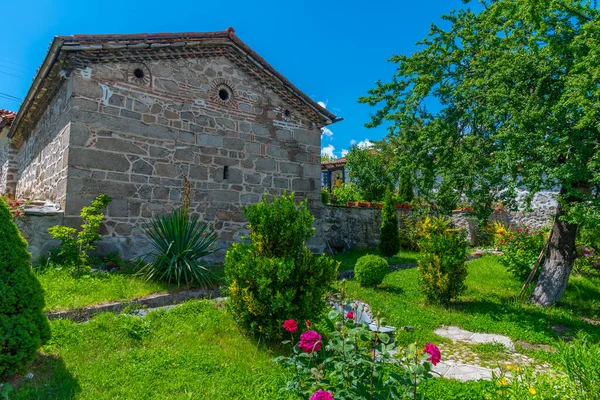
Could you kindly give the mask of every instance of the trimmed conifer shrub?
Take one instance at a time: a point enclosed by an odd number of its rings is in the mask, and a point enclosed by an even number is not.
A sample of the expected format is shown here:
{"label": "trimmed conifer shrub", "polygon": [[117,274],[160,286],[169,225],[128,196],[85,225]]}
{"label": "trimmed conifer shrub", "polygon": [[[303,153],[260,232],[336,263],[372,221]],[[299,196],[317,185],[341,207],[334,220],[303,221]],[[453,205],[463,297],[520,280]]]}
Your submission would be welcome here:
{"label": "trimmed conifer shrub", "polygon": [[400,243],[397,212],[396,211],[391,190],[388,185],[386,192],[382,210],[382,223],[380,229],[380,234],[379,247],[381,255],[387,257],[391,257],[397,254],[400,249]]}
{"label": "trimmed conifer shrub", "polygon": [[414,197],[414,192],[412,178],[409,173],[403,173],[400,180],[398,190],[398,202],[405,204],[413,202]]}
{"label": "trimmed conifer shrub", "polygon": [[50,338],[50,328],[46,317],[43,312],[44,304],[43,290],[39,282],[33,273],[31,265],[31,256],[27,249],[27,244],[14,223],[8,208],[4,201],[0,201],[0,380],[23,370],[32,362],[38,349]]}
{"label": "trimmed conifer shrub", "polygon": [[429,301],[445,305],[465,291],[466,287],[464,282],[467,276],[467,268],[465,264],[468,244],[464,229],[450,227],[450,220],[442,216],[433,218],[427,217],[421,220],[418,224],[419,246],[418,267],[420,274],[419,282],[423,292]]}
{"label": "trimmed conifer shrub", "polygon": [[228,308],[239,327],[246,332],[269,341],[280,340],[285,332],[281,323],[290,318],[301,321],[318,319],[326,306],[325,298],[330,287],[336,279],[339,263],[324,255],[314,257],[304,243],[314,235],[313,223],[314,219],[310,212],[306,201],[301,202],[299,206],[295,205],[293,192],[290,196],[284,193],[281,197],[270,200],[265,196],[263,201],[244,209],[250,231],[250,243],[235,243],[228,249],[224,265],[229,297]]}

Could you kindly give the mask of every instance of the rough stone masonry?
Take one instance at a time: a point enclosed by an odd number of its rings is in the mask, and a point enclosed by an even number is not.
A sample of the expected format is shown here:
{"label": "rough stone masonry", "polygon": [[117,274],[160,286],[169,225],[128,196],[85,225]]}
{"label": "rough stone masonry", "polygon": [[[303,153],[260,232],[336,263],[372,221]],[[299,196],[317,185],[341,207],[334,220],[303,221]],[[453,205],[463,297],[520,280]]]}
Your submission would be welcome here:
{"label": "rough stone masonry", "polygon": [[154,216],[164,214],[182,205],[183,181],[186,176],[192,184],[191,210],[213,223],[221,238],[222,250],[245,233],[243,206],[258,202],[264,193],[279,195],[284,191],[294,191],[299,199],[308,199],[313,208],[320,205],[320,144],[322,127],[336,121],[337,117],[320,106],[295,87],[248,47],[230,29],[224,32],[173,34],[56,37],[8,134],[13,151],[7,152],[6,161],[16,173],[0,192],[11,191],[19,198],[57,201],[63,208],[65,225],[79,225],[79,211],[101,192],[113,197],[102,231],[108,250],[117,250],[127,259],[147,252],[142,227]]}

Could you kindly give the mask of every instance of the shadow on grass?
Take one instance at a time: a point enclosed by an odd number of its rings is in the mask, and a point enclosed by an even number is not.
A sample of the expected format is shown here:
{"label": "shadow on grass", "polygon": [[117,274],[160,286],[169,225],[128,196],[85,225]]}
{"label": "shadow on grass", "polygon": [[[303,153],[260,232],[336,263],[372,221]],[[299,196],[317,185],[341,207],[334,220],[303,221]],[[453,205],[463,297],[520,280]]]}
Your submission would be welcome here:
{"label": "shadow on grass", "polygon": [[383,293],[387,293],[397,295],[404,295],[406,291],[402,288],[397,286],[391,286],[386,284],[382,284],[373,289],[377,291]]}
{"label": "shadow on grass", "polygon": [[68,371],[64,362],[60,357],[53,355],[40,354],[29,370],[34,374],[32,380],[27,380],[20,376],[15,377],[11,383],[15,388],[14,395],[10,399],[67,399],[75,399],[81,391],[80,385],[70,372]]}
{"label": "shadow on grass", "polygon": [[549,309],[548,312],[533,305],[529,305],[515,301],[502,304],[484,300],[468,301],[459,301],[451,303],[448,309],[474,315],[486,315],[495,321],[507,321],[525,331],[532,331],[544,334],[546,336],[557,338],[559,335],[551,328],[554,326],[564,326],[575,332],[583,331],[592,337],[596,340],[600,340],[600,330],[596,327],[582,321],[575,320],[566,316],[557,315],[553,315]]}

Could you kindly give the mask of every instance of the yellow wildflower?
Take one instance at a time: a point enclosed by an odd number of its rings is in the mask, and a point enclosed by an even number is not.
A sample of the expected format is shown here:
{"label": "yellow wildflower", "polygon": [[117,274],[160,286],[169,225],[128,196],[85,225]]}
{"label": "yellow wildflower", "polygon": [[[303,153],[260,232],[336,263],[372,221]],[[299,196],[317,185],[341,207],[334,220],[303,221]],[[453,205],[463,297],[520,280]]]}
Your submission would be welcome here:
{"label": "yellow wildflower", "polygon": [[528,390],[531,395],[535,395],[537,392],[535,388],[530,387]]}
{"label": "yellow wildflower", "polygon": [[499,383],[503,386],[508,386],[509,383],[507,379],[505,378],[507,377],[502,377],[504,378],[500,379]]}

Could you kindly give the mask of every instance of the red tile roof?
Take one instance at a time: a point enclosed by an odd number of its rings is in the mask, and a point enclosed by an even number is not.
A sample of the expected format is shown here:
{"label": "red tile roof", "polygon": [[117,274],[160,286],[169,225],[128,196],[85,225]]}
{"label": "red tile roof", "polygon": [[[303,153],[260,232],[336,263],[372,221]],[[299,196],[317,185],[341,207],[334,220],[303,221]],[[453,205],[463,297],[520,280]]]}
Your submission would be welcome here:
{"label": "red tile roof", "polygon": [[0,109],[0,129],[7,125],[10,125],[16,116],[16,113],[8,110]]}
{"label": "red tile roof", "polygon": [[346,162],[345,156],[341,158],[334,159],[332,160],[322,161],[321,164],[321,169],[323,170],[325,169],[338,167],[345,166]]}

